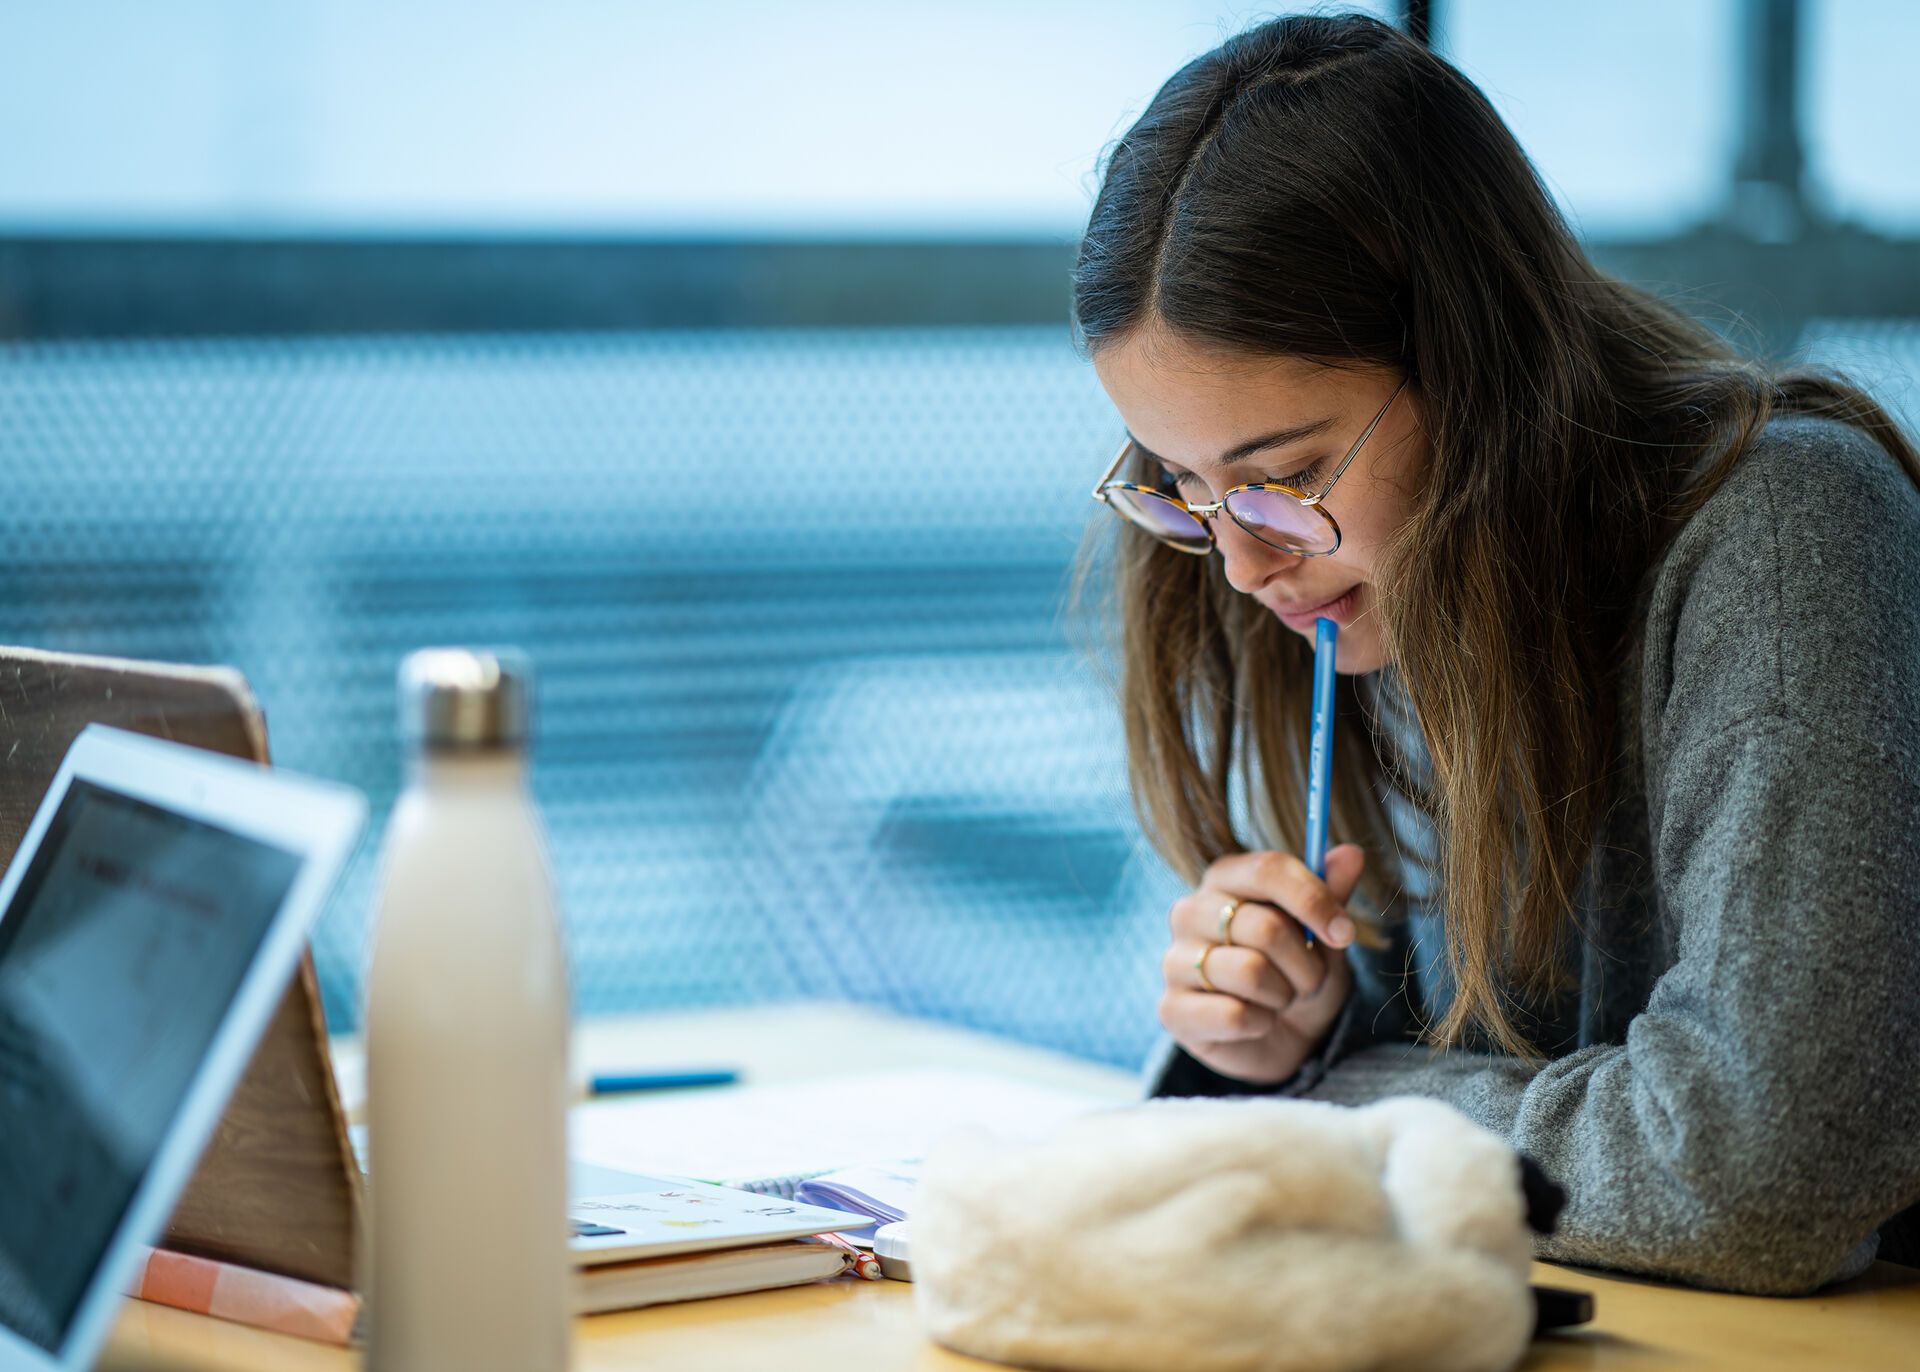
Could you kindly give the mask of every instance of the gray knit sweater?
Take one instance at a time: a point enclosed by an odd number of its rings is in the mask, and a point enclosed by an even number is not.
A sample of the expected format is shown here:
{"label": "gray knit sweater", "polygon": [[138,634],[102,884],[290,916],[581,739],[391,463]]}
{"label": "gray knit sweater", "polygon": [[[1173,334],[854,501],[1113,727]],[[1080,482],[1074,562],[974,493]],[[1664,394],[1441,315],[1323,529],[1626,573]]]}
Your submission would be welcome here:
{"label": "gray knit sweater", "polygon": [[[1353,1105],[1404,1092],[1441,1097],[1505,1137],[1569,1189],[1558,1232],[1540,1242],[1540,1257],[1737,1290],[1791,1294],[1860,1272],[1876,1254],[1920,1263],[1920,706],[1920,492],[1886,452],[1856,431],[1824,420],[1778,419],[1681,533],[1643,585],[1644,628],[1623,680],[1622,725],[1634,753],[1586,875],[1566,954],[1572,990],[1523,1025],[1550,1058],[1542,1067],[1476,1050],[1435,1051],[1414,1042],[1418,1024],[1448,1004],[1443,921],[1430,869],[1432,832],[1407,804],[1390,812],[1407,863],[1410,912],[1389,926],[1390,949],[1354,952],[1356,991],[1319,1056],[1278,1089],[1218,1076],[1166,1040],[1147,1069],[1152,1094],[1234,1094],[1270,1089]],[[1388,669],[1370,684],[1387,727],[1408,719]]]}

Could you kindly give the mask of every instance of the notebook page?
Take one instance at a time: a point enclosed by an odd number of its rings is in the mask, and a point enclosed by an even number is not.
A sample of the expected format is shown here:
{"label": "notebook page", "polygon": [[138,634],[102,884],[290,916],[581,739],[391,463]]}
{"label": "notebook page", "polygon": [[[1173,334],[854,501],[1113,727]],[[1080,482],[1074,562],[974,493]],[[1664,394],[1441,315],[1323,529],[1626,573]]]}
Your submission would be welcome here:
{"label": "notebook page", "polygon": [[801,1202],[868,1216],[881,1223],[894,1223],[905,1219],[911,1212],[912,1198],[918,1183],[920,1166],[916,1161],[887,1164],[861,1164],[827,1173],[803,1182],[796,1188],[795,1199]]}
{"label": "notebook page", "polygon": [[1068,1118],[1120,1103],[1111,1098],[1041,1086],[989,1074],[940,1069],[912,1069],[592,1103],[576,1107],[571,1116],[571,1146],[575,1158],[601,1166],[787,1191],[801,1178],[863,1163],[889,1163],[921,1157],[938,1134],[962,1125],[978,1125],[1012,1137],[1037,1138]]}

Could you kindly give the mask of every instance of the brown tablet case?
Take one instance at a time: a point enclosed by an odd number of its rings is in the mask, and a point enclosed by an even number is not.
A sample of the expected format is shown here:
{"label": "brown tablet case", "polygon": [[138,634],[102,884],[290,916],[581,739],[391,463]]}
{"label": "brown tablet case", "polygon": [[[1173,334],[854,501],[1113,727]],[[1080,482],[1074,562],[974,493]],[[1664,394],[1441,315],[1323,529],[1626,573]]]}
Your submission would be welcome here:
{"label": "brown tablet case", "polygon": [[[304,957],[176,1208],[162,1246],[347,1289],[353,1282],[353,1245],[361,1188],[329,1059],[324,1018],[310,955]],[[262,763],[268,760],[264,717],[243,677],[232,669],[175,666],[0,646],[0,869],[12,856],[72,742],[87,725],[97,722]]]}

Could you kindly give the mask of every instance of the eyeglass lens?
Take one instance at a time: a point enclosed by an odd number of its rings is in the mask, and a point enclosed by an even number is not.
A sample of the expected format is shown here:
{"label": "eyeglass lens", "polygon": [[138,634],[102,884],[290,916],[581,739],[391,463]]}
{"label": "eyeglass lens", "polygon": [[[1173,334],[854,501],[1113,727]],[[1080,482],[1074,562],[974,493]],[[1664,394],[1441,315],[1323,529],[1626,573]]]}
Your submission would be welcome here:
{"label": "eyeglass lens", "polygon": [[1180,505],[1169,499],[1153,493],[1117,486],[1108,488],[1108,501],[1112,508],[1151,535],[1186,551],[1209,551],[1212,540],[1204,524]]}
{"label": "eyeglass lens", "polygon": [[1262,541],[1287,551],[1318,553],[1330,550],[1335,544],[1334,528],[1321,512],[1282,492],[1255,489],[1232,492],[1226,499],[1226,510],[1240,526]]}

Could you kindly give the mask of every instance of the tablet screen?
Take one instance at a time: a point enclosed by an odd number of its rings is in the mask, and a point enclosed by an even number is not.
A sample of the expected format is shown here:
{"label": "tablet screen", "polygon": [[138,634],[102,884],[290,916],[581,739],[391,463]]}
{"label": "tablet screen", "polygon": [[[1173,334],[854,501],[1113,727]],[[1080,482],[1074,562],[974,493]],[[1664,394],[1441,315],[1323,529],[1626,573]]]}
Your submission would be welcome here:
{"label": "tablet screen", "polygon": [[49,1351],[57,1350],[255,955],[302,866],[295,853],[76,779],[72,783],[0,922],[0,1323]]}

